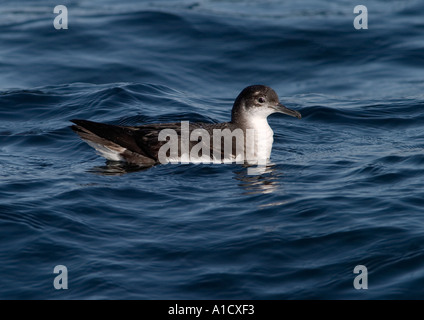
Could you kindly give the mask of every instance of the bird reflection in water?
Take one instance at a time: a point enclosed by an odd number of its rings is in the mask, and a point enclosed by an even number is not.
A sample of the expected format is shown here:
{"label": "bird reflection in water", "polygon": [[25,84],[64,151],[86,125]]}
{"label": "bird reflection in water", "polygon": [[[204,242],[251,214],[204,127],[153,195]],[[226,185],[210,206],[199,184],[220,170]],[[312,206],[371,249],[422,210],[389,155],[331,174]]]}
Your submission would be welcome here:
{"label": "bird reflection in water", "polygon": [[269,163],[265,166],[245,166],[240,170],[234,171],[236,180],[240,181],[239,186],[245,190],[244,194],[267,194],[275,192],[278,189],[280,180],[282,175],[282,172],[278,170],[275,164]]}
{"label": "bird reflection in water", "polygon": [[[246,165],[238,167],[232,172],[236,175],[234,178],[240,182],[239,186],[245,190],[244,194],[267,194],[275,192],[279,187],[282,174],[275,164],[269,163],[265,166],[256,166]],[[147,170],[151,168],[152,166],[143,167],[130,165],[120,162],[107,161],[106,165],[102,166],[98,166],[91,169],[88,172],[99,175],[110,176],[120,176],[126,174]]]}
{"label": "bird reflection in water", "polygon": [[137,172],[146,170],[151,168],[153,166],[147,166],[143,167],[139,166],[129,165],[122,162],[108,161],[107,160],[106,165],[93,167],[92,169],[88,170],[88,172],[99,175],[108,176],[120,176],[125,174]]}

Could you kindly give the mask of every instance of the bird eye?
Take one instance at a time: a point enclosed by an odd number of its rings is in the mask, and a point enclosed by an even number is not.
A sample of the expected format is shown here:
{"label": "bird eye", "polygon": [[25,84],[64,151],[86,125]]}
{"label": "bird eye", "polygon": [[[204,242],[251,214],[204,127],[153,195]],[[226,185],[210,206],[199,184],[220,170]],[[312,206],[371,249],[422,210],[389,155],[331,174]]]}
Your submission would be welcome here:
{"label": "bird eye", "polygon": [[264,103],[265,101],[266,100],[262,97],[261,96],[258,100],[259,103]]}

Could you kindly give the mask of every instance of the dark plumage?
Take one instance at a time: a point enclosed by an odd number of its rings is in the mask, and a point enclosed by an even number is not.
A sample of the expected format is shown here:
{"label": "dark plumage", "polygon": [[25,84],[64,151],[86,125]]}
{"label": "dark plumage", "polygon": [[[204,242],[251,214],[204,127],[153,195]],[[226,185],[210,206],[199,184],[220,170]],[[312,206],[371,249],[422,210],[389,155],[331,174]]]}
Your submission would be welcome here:
{"label": "dark plumage", "polygon": [[[150,124],[138,126],[121,126],[99,123],[86,120],[71,120],[75,124],[71,128],[85,141],[101,153],[102,155],[110,160],[120,161],[124,161],[130,164],[145,166],[155,165],[159,162],[158,155],[160,148],[168,141],[159,141],[159,133],[164,129],[173,129],[181,138],[181,123]],[[191,132],[195,129],[205,129],[210,135],[209,147],[213,150],[213,129],[228,129],[232,131],[240,127],[244,133],[247,128],[256,129],[254,123],[249,122],[250,117],[265,119],[270,114],[276,112],[282,112],[300,118],[300,114],[281,105],[276,92],[269,87],[258,85],[245,88],[235,100],[232,111],[232,118],[230,122],[216,124],[210,123],[190,123],[189,130]],[[190,141],[189,146],[190,149],[201,141],[201,138],[197,141]],[[223,141],[221,141],[221,156],[226,157],[224,150]],[[236,149],[234,143],[231,154],[235,156]]]}

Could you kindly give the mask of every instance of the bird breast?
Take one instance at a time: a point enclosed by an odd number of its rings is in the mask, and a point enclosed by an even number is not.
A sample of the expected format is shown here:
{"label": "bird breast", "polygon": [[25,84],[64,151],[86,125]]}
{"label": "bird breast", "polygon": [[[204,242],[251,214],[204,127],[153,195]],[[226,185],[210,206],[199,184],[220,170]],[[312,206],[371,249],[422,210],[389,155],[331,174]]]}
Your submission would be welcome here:
{"label": "bird breast", "polygon": [[269,125],[266,118],[253,118],[249,123],[249,128],[254,130],[254,157],[258,160],[268,160],[270,157],[273,144],[273,131]]}

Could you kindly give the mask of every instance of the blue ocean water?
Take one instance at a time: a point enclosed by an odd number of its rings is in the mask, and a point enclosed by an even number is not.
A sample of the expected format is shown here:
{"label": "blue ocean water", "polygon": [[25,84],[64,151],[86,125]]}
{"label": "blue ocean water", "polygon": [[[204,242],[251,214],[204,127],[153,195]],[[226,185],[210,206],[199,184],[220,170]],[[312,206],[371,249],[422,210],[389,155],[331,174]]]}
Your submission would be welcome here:
{"label": "blue ocean water", "polygon": [[[366,1],[359,3],[348,0],[260,1],[246,0],[108,1],[0,1],[0,299],[424,299],[424,22],[424,3],[418,0]],[[139,171],[106,162],[68,128],[72,118],[127,125],[183,120],[196,121],[228,121],[233,100],[245,86],[261,83],[275,88],[284,104],[303,113],[302,121],[278,114],[269,118],[275,134],[271,164],[262,175],[248,175],[245,167],[236,165],[162,165]],[[68,7],[69,29],[55,30],[53,8],[60,3]],[[368,30],[355,30],[353,8],[360,3],[368,7]],[[368,271],[368,289],[356,290],[353,285],[356,265],[365,265]],[[57,264],[68,268],[68,290],[56,290],[53,285]]]}

